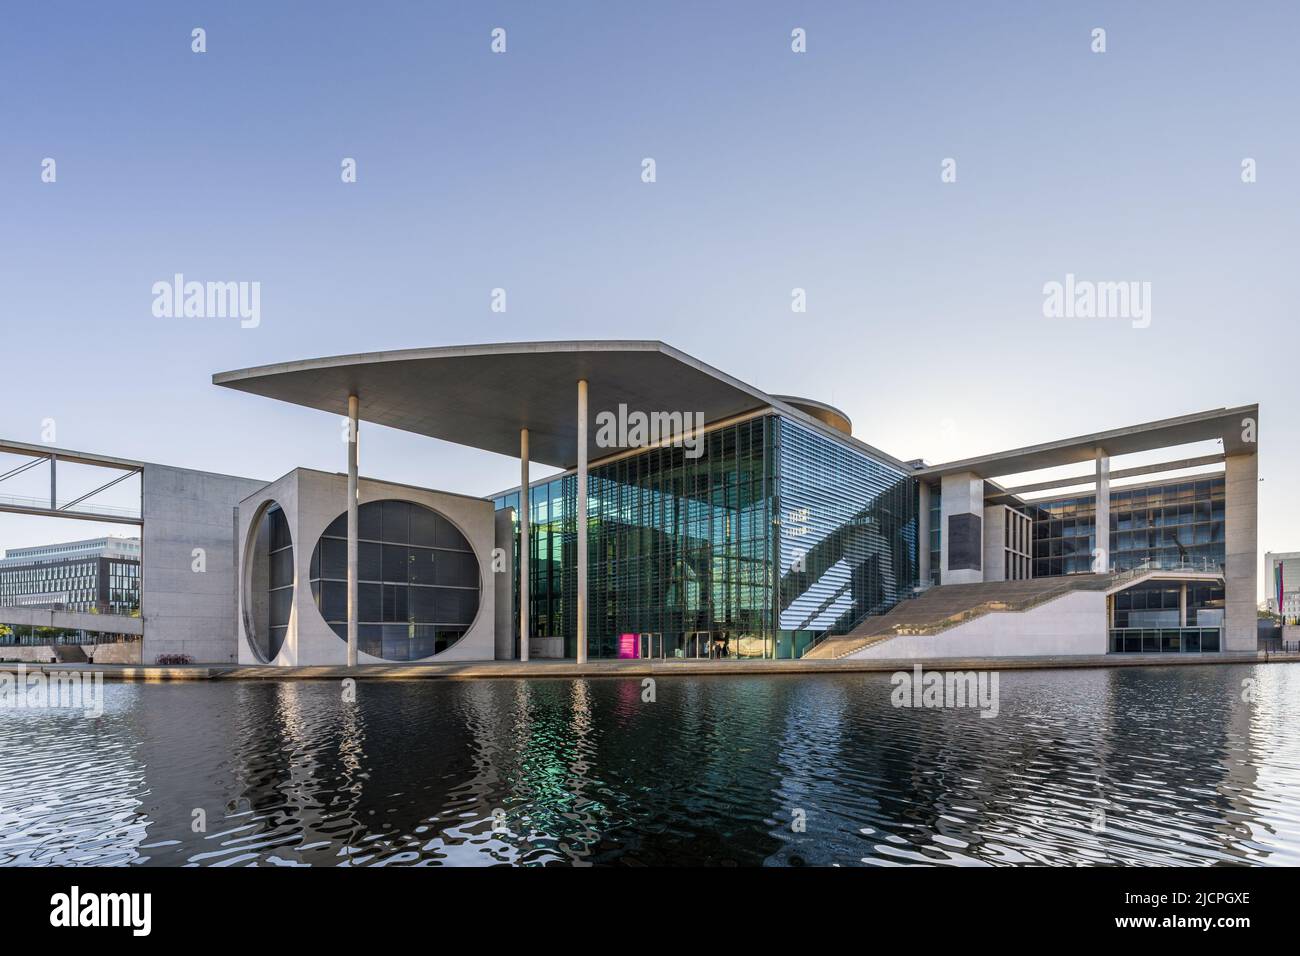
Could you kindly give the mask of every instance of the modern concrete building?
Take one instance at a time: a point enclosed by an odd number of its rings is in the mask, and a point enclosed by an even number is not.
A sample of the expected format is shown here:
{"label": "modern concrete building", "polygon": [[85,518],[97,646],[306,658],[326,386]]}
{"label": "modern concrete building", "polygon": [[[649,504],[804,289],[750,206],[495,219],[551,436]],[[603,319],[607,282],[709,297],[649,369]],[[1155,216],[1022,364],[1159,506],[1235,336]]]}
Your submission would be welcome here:
{"label": "modern concrete building", "polygon": [[[495,590],[491,568],[498,529],[491,501],[366,479],[357,480],[357,662],[440,660],[493,660],[496,656]],[[238,504],[239,576],[239,658],[242,663],[309,664],[345,664],[348,656],[348,482],[346,476],[298,469],[252,493]]]}
{"label": "modern concrete building", "polygon": [[[883,657],[924,658],[1248,651],[1255,647],[1258,406],[1224,408],[937,465],[896,458],[853,436],[849,416],[819,401],[765,393],[660,342],[611,341],[496,344],[337,356],[220,373],[214,383],[347,418],[346,474],[297,469],[270,483],[142,465],[144,659],[165,648],[201,660],[288,665],[519,659]],[[379,424],[518,458],[520,484],[479,498],[395,484],[359,474],[362,423]],[[188,555],[206,553],[206,577],[192,574]],[[560,471],[532,481],[533,460]]]}
{"label": "modern concrete building", "polygon": [[1280,617],[1288,624],[1300,624],[1300,552],[1267,552],[1265,556],[1267,607],[1271,613]]}
{"label": "modern concrete building", "polygon": [[[139,526],[139,614],[93,614],[72,610],[0,606],[0,624],[107,632],[141,638],[139,661],[171,660],[233,664],[237,659],[237,592],[235,580],[236,505],[265,482],[42,445],[0,440],[0,454],[26,460],[0,474],[0,480],[46,465],[50,473],[50,494],[47,500],[0,496],[0,512]],[[102,485],[67,502],[59,497],[56,478],[59,463],[73,463],[102,471],[109,476]],[[138,508],[112,507],[97,503],[98,494],[129,479],[137,479],[140,492]]]}
{"label": "modern concrete building", "polygon": [[139,608],[140,542],[138,538],[103,537],[20,548],[8,548],[0,562],[0,606],[41,608],[104,614],[128,614]]}

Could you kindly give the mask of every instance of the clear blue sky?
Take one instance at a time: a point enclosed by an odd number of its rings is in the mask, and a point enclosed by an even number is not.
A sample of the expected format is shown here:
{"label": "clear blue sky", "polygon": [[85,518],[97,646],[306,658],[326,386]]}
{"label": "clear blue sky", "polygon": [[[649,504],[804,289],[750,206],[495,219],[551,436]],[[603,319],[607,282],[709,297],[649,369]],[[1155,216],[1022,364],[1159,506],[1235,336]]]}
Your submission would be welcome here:
{"label": "clear blue sky", "polygon": [[[617,337],[662,339],[764,389],[832,400],[854,417],[857,436],[900,457],[937,461],[1223,405],[1261,402],[1261,548],[1300,549],[1300,406],[1294,283],[1300,256],[1300,11],[1295,3],[260,3],[39,3],[8,8],[0,40],[0,303],[4,384],[0,436],[37,442],[42,418],[56,419],[59,445],[271,479],[295,466],[344,467],[335,417],[212,387],[213,371],[317,355],[482,341]],[[516,480],[514,461],[371,427],[362,440],[365,473],[482,495]],[[241,330],[234,320],[154,318],[150,286],[179,272],[193,279],[261,282],[261,327]],[[1042,285],[1065,276],[1152,283],[1152,324],[1043,318]],[[807,289],[808,314],[790,313],[790,289]],[[342,158],[358,160],[359,182],[340,183]],[[790,52],[791,28],[807,29],[808,53]],[[493,55],[489,32],[505,27],[509,52]],[[494,286],[508,291],[506,314],[488,311]],[[957,159],[958,182],[940,183],[940,161]],[[1258,161],[1258,183],[1241,183],[1242,158]],[[208,53],[192,54],[190,31],[206,28]],[[1107,53],[1090,52],[1092,28],[1107,29]],[[640,182],[642,157],[656,159],[658,182]],[[40,182],[42,158],[57,160],[57,183]]]}

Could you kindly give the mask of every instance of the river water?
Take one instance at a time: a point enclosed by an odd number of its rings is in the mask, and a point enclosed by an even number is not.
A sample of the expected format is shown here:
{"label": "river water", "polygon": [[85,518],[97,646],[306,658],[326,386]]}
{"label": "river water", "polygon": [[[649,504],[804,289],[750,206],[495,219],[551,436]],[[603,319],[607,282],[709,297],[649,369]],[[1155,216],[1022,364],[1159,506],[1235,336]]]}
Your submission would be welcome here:
{"label": "river water", "polygon": [[982,717],[978,709],[896,707],[890,674],[659,677],[651,701],[639,678],[360,682],[352,703],[334,681],[106,683],[101,717],[70,710],[0,709],[0,864],[268,865],[495,864],[757,865],[1300,864],[1300,663],[1001,672],[996,717]]}

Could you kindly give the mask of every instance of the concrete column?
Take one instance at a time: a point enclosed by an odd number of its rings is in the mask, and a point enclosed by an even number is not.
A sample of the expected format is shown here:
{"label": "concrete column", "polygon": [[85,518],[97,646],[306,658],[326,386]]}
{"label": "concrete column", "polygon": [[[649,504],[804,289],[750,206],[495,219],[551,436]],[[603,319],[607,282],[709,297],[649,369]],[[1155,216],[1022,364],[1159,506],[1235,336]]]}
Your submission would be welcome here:
{"label": "concrete column", "polygon": [[576,624],[577,642],[577,663],[585,663],[587,659],[588,555],[587,524],[587,491],[588,469],[587,443],[588,403],[588,384],[586,380],[578,380],[577,430],[577,618]]}
{"label": "concrete column", "polygon": [[50,455],[50,510],[54,511],[58,509],[57,502],[57,479],[56,475],[57,465],[57,455]]}
{"label": "concrete column", "polygon": [[918,520],[917,524],[918,532],[918,569],[919,585],[924,588],[929,586],[931,577],[930,546],[931,529],[930,524],[930,485],[924,481],[918,481]]}
{"label": "concrete column", "polygon": [[983,551],[984,479],[970,471],[941,477],[941,585],[983,582]]}
{"label": "concrete column", "polygon": [[1186,582],[1182,582],[1180,586],[1180,598],[1179,617],[1180,627],[1186,627],[1188,624],[1188,586]]}
{"label": "concrete column", "polygon": [[1225,505],[1225,650],[1254,652],[1258,647],[1256,618],[1258,555],[1257,529],[1258,454],[1228,455],[1225,461],[1226,498]]}
{"label": "concrete column", "polygon": [[530,525],[529,448],[529,430],[522,427],[520,434],[521,483],[520,500],[519,565],[519,624],[520,642],[519,659],[525,662],[529,660],[529,580],[530,560],[529,539]]}
{"label": "concrete column", "polygon": [[1103,574],[1110,573],[1110,476],[1109,457],[1102,448],[1096,450],[1096,494],[1095,517],[1095,539],[1093,567],[1094,573]]}
{"label": "concrete column", "polygon": [[349,427],[348,431],[347,530],[347,666],[354,667],[358,664],[358,539],[359,533],[358,510],[358,396],[349,394],[348,403]]}
{"label": "concrete column", "polygon": [[993,504],[984,508],[983,515],[983,581],[1003,581],[1009,579],[1007,560],[1006,535],[1007,531],[1008,509],[1002,504]]}
{"label": "concrete column", "polygon": [[492,575],[495,595],[494,620],[494,660],[514,660],[518,656],[513,642],[517,620],[514,593],[516,581],[516,564],[513,556],[517,538],[517,518],[518,512],[516,508],[505,508],[495,512],[494,533],[494,546],[501,549],[503,564],[498,572]]}

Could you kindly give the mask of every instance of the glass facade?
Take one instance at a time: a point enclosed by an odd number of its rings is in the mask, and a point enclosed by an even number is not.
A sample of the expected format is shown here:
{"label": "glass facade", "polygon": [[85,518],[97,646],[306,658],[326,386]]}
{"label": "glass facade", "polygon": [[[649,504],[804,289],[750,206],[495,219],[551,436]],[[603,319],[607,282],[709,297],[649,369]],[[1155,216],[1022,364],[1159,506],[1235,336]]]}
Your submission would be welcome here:
{"label": "glass facade", "polygon": [[1111,629],[1110,634],[1110,649],[1112,653],[1209,653],[1221,651],[1221,631],[1218,627],[1210,628],[1184,627],[1180,628],[1139,628]]}
{"label": "glass facade", "polygon": [[[1113,570],[1127,570],[1149,562],[1152,566],[1167,568],[1193,566],[1219,571],[1224,563],[1225,477],[1220,475],[1111,491],[1110,561]],[[1095,540],[1095,494],[1029,504],[1026,509],[1034,520],[1034,577],[1091,572]]]}
{"label": "glass facade", "polygon": [[11,560],[0,563],[0,606],[35,607],[74,612],[127,615],[138,613],[140,605],[140,563],[138,558],[93,555],[84,558],[40,561]]}
{"label": "glass facade", "polygon": [[779,418],[775,481],[779,512],[779,657],[798,657],[810,641],[822,633],[846,633],[865,616],[883,613],[909,594],[917,583],[917,485],[904,469],[886,463],[791,420]]}
{"label": "glass facade", "polygon": [[930,585],[935,586],[940,585],[942,569],[941,557],[942,512],[942,496],[940,483],[930,486],[929,503],[929,540],[928,544],[930,555]]}
{"label": "glass facade", "polygon": [[263,518],[267,526],[268,608],[269,613],[267,659],[273,659],[279,652],[285,640],[292,610],[294,575],[292,540],[286,516],[279,505],[273,505]]}
{"label": "glass facade", "polygon": [[[589,587],[588,653],[591,658],[645,657],[770,658],[795,654],[817,634],[849,626],[863,615],[891,605],[913,587],[916,567],[915,487],[905,472],[780,416],[765,414],[709,430],[694,459],[683,448],[652,448],[592,466],[588,483]],[[576,476],[565,474],[532,487],[530,502],[530,627],[534,637],[561,637],[566,656],[576,656]],[[518,491],[496,498],[496,508],[518,508]]]}
{"label": "glass facade", "polygon": [[1186,625],[1206,627],[1220,627],[1224,617],[1224,587],[1221,583],[1187,582],[1185,600],[1182,593],[1183,585],[1176,582],[1153,582],[1120,592],[1114,596],[1114,627],[1121,628],[1182,627],[1182,601],[1186,601]]}
{"label": "glass facade", "polygon": [[279,503],[270,503],[257,519],[257,526],[252,536],[251,566],[249,588],[245,595],[245,623],[252,646],[263,661],[273,661],[280,652],[285,642],[292,613],[295,574],[293,542],[287,517]]}
{"label": "glass facade", "polygon": [[[1112,490],[1109,542],[1111,570],[1122,571],[1143,567],[1221,571],[1225,561],[1225,476],[1221,474]],[[1223,583],[1193,582],[1147,582],[1114,595],[1110,650],[1115,653],[1216,652],[1221,647],[1225,591]],[[1034,522],[1034,577],[1091,572],[1096,537],[1095,494],[1034,503],[1026,508]]]}
{"label": "glass facade", "polygon": [[[444,516],[422,505],[396,500],[365,502],[358,507],[358,647],[361,652],[390,661],[420,660],[446,650],[459,640],[475,619],[479,609],[481,581],[478,560],[465,536]],[[314,548],[309,568],[313,599],[323,618],[341,639],[347,639],[347,513],[332,521]]]}
{"label": "glass facade", "polygon": [[[1112,489],[1109,540],[1110,571],[1125,571],[1147,566],[1157,569],[1220,572],[1225,566],[1225,475],[1215,474]],[[1218,651],[1225,606],[1224,584],[1190,580],[1184,585],[1177,582],[1147,582],[1119,592],[1113,598],[1110,647],[1113,652]],[[1019,508],[1032,521],[1032,576],[1036,578],[1092,573],[1096,536],[1095,493],[1025,503]],[[931,584],[940,583],[940,489],[938,483],[930,485],[931,533]],[[1012,539],[1005,529],[1008,550]]]}

